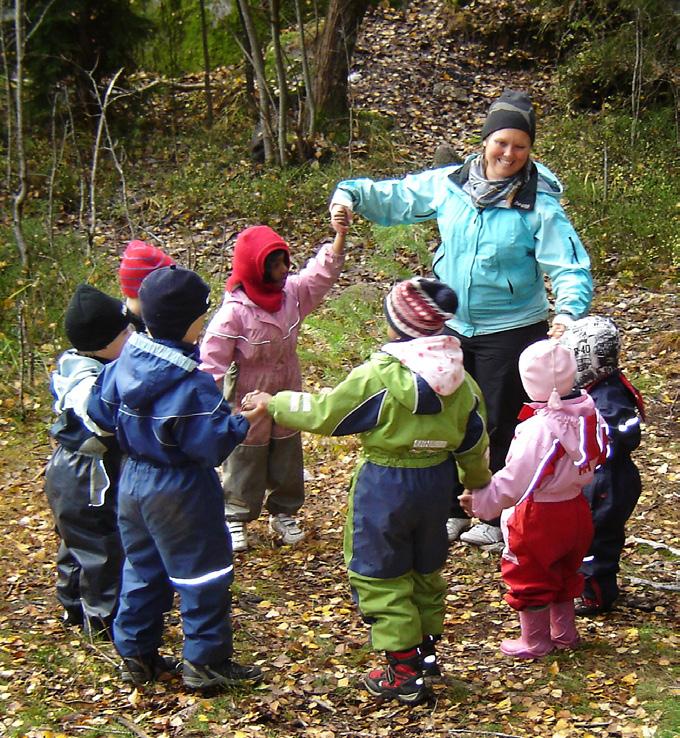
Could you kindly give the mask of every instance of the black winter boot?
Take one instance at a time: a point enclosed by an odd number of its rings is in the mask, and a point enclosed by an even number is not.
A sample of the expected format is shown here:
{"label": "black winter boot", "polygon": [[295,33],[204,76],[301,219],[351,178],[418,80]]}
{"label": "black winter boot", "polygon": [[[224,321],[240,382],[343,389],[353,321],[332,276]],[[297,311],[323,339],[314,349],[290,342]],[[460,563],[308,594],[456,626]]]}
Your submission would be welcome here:
{"label": "black winter boot", "polygon": [[427,678],[437,678],[441,677],[441,671],[438,663],[435,645],[441,638],[440,634],[435,635],[429,634],[424,636],[419,648],[422,660],[422,674]]}
{"label": "black winter boot", "polygon": [[263,676],[261,669],[254,665],[241,665],[229,658],[217,664],[207,665],[195,664],[185,659],[183,667],[183,679],[185,686],[191,689],[199,689],[203,690],[214,689],[222,689],[237,686],[246,686],[250,684],[255,684],[261,681]]}
{"label": "black winter boot", "polygon": [[123,682],[139,686],[151,682],[162,682],[169,681],[180,674],[181,668],[180,662],[175,659],[160,656],[157,650],[143,656],[123,658],[123,664],[121,668],[121,678]]}

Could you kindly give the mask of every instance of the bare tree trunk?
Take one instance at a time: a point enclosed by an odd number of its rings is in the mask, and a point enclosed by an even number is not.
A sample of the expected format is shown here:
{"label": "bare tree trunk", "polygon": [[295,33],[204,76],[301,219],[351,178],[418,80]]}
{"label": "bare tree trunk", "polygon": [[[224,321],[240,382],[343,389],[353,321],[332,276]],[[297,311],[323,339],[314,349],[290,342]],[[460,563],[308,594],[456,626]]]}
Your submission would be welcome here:
{"label": "bare tree trunk", "polygon": [[634,149],[637,137],[637,125],[639,121],[640,103],[642,88],[642,56],[643,52],[641,12],[637,7],[635,21],[635,59],[633,71],[631,90],[631,106],[632,118],[630,139],[631,147]]}
{"label": "bare tree trunk", "polygon": [[73,112],[70,102],[68,87],[63,87],[66,110],[67,111],[73,147],[77,157],[79,177],[79,197],[78,222],[80,230],[84,230],[84,217],[86,206],[86,184],[85,169],[83,163],[83,157],[79,145]]}
{"label": "bare tree trunk", "polygon": [[105,93],[103,99],[99,97],[97,86],[93,76],[89,73],[90,78],[95,91],[95,96],[99,105],[100,111],[94,143],[90,176],[89,200],[90,206],[90,222],[88,228],[88,234],[87,257],[91,255],[97,221],[96,210],[96,179],[101,141],[106,125],[106,113],[110,100],[110,96],[117,80],[123,71],[121,67],[110,81]]}
{"label": "bare tree trunk", "polygon": [[269,0],[271,33],[274,50],[275,64],[279,89],[278,120],[278,141],[279,159],[281,166],[285,166],[288,160],[287,151],[287,119],[289,96],[280,37],[280,0]]}
{"label": "bare tree trunk", "polygon": [[251,49],[251,60],[256,78],[258,90],[258,106],[263,137],[265,163],[271,163],[274,159],[274,153],[270,106],[265,73],[264,60],[261,47],[257,35],[249,5],[247,0],[238,0]]}
{"label": "bare tree trunk", "polygon": [[48,243],[51,250],[54,248],[54,188],[58,167],[63,157],[67,136],[67,127],[64,128],[60,145],[57,145],[57,113],[60,93],[62,91],[58,89],[54,96],[51,114],[51,147],[52,151],[50,173],[48,180],[48,198],[46,224]]}
{"label": "bare tree trunk", "polygon": [[317,116],[323,119],[345,118],[348,112],[347,95],[347,78],[349,70],[349,62],[353,53],[359,28],[371,0],[330,0],[328,7],[321,41],[316,55],[314,96]]}
{"label": "bare tree trunk", "polygon": [[131,240],[135,237],[136,230],[131,219],[128,202],[127,183],[123,165],[116,152],[116,145],[111,136],[108,124],[105,118],[104,124],[108,148],[110,153],[115,167],[120,177],[122,201]]}
{"label": "bare tree trunk", "polygon": [[295,0],[295,6],[297,23],[301,47],[301,55],[303,76],[306,92],[306,107],[308,115],[308,121],[306,135],[310,138],[314,136],[316,123],[316,106],[314,96],[314,89],[308,57],[301,6],[299,0]]}
{"label": "bare tree trunk", "polygon": [[242,33],[236,34],[236,39],[243,51],[247,62],[245,65],[246,89],[250,100],[255,100],[255,87],[253,66],[250,62],[252,55],[252,51],[246,28],[242,10],[240,4],[237,3],[238,12],[240,25]]}
{"label": "bare tree trunk", "polygon": [[205,0],[199,0],[201,23],[201,29],[204,64],[204,78],[205,92],[207,111],[206,123],[208,128],[212,128],[213,122],[213,112],[211,88],[211,74],[209,53],[206,18],[205,7]]}
{"label": "bare tree trunk", "polygon": [[24,13],[22,0],[15,0],[14,26],[15,30],[15,77],[15,102],[14,106],[15,124],[15,145],[17,165],[18,184],[12,198],[13,207],[12,211],[13,231],[23,269],[30,274],[30,254],[24,238],[23,229],[23,208],[27,194],[27,180],[28,176],[23,135],[23,62],[25,50],[24,29]]}
{"label": "bare tree trunk", "polygon": [[25,313],[25,305],[22,298],[18,305],[18,322],[19,344],[20,359],[19,374],[19,410],[21,419],[25,417],[25,380],[29,373],[27,365],[28,339],[26,328]]}
{"label": "bare tree trunk", "polygon": [[[6,126],[7,130],[6,147],[6,160],[5,164],[6,190],[10,193],[12,186],[12,181],[13,165],[12,161],[13,141],[13,120],[15,116],[13,98],[11,86],[11,78],[7,46],[4,31],[4,23],[0,22],[0,51],[2,55],[3,73],[5,84],[5,94],[7,107]],[[5,4],[4,0],[0,0],[0,18],[4,17],[5,13]]]}

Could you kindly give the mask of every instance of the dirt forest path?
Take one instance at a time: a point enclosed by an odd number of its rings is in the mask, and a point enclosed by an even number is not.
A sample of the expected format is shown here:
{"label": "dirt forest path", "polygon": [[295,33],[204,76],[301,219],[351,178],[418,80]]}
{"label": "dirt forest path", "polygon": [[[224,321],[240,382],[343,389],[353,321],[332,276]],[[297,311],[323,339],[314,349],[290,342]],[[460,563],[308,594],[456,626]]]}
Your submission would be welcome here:
{"label": "dirt forest path", "polygon": [[[302,517],[310,538],[297,548],[279,548],[269,535],[264,517],[253,526],[254,546],[248,553],[237,555],[234,618],[238,651],[263,666],[266,682],[259,688],[207,700],[173,685],[134,690],[119,683],[113,646],[64,628],[54,596],[56,538],[42,490],[42,472],[50,450],[45,426],[27,428],[8,418],[0,421],[0,714],[0,735],[52,738],[67,736],[194,736],[343,738],[347,736],[423,736],[579,738],[671,738],[659,728],[678,693],[671,671],[678,652],[678,572],[680,479],[678,425],[679,370],[677,349],[678,291],[672,284],[653,292],[629,287],[615,279],[598,285],[594,310],[614,317],[624,333],[624,365],[631,376],[639,377],[649,410],[643,444],[636,457],[643,479],[643,495],[630,522],[622,576],[624,592],[620,606],[609,615],[580,623],[583,647],[534,662],[511,662],[499,655],[498,642],[516,632],[515,617],[504,603],[497,556],[454,543],[444,572],[448,582],[446,634],[440,649],[445,677],[430,702],[413,709],[393,703],[377,704],[360,688],[357,677],[376,661],[366,645],[367,632],[351,602],[340,549],[348,482],[357,451],[356,441],[306,438],[307,500]],[[436,144],[462,142],[482,118],[490,96],[510,81],[539,93],[548,76],[495,70],[495,61],[472,44],[444,39],[440,0],[426,0],[401,11],[381,7],[369,14],[357,52],[352,89],[356,106],[392,113],[399,128],[409,133],[403,156],[416,169],[429,162]],[[181,640],[176,611],[172,612],[166,635],[167,651],[179,652]],[[414,38],[418,45],[417,63],[413,61]],[[433,79],[445,80],[434,90]]]}

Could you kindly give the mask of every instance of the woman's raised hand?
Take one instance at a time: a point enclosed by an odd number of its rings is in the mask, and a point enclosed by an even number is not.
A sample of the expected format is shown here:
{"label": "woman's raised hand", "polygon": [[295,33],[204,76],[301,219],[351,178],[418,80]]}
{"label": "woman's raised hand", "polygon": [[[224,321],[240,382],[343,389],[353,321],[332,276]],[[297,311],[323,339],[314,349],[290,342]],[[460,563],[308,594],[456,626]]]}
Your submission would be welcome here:
{"label": "woman's raised hand", "polygon": [[331,206],[331,226],[336,233],[345,235],[348,231],[350,225],[352,221],[353,214],[350,208],[344,205],[336,203]]}

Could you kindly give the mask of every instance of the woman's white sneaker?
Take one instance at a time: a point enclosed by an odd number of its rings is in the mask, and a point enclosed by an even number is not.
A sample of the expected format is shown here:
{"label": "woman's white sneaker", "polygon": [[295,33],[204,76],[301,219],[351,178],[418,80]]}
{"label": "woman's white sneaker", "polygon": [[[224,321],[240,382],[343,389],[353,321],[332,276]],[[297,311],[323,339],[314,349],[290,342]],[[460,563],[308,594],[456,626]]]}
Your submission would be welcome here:
{"label": "woman's white sneaker", "polygon": [[460,535],[460,540],[465,543],[481,547],[501,543],[503,542],[503,535],[500,527],[493,526],[486,523],[479,523]]}
{"label": "woman's white sneaker", "polygon": [[269,527],[271,532],[280,537],[281,541],[284,545],[295,545],[304,539],[305,533],[300,527],[296,519],[290,516],[283,514],[271,515],[269,519]]}
{"label": "woman's white sneaker", "polygon": [[239,521],[227,520],[227,525],[231,536],[232,544],[232,550],[235,552],[246,551],[248,547],[246,521]]}
{"label": "woman's white sneaker", "polygon": [[460,538],[461,534],[468,530],[471,524],[470,519],[466,518],[449,518],[446,523],[447,536],[450,543],[454,542]]}

